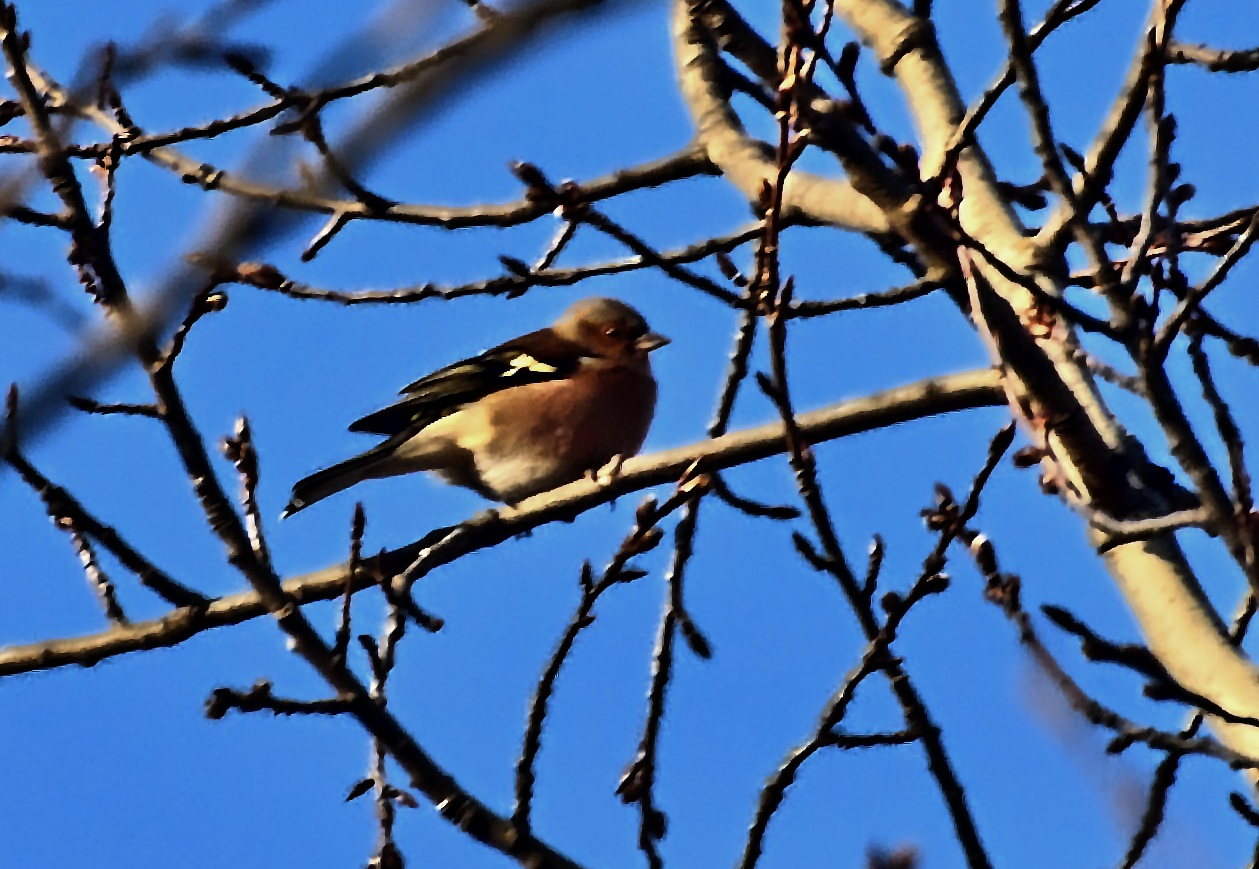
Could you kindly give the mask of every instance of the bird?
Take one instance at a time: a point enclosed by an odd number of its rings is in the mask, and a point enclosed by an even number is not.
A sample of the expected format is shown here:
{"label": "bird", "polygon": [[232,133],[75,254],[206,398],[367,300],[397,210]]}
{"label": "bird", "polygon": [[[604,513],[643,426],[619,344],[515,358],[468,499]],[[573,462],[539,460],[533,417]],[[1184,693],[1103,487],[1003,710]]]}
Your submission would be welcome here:
{"label": "bird", "polygon": [[607,468],[639,452],[656,410],[657,387],[648,355],[671,340],[650,330],[640,312],[613,298],[589,297],[572,304],[551,326],[520,336],[416,380],[400,390],[401,399],[352,423],[348,430],[387,436],[385,440],[363,453],[299,480],[281,519],[364,480],[424,471],[432,471],[449,483],[473,490],[490,500],[513,505],[526,498]]}

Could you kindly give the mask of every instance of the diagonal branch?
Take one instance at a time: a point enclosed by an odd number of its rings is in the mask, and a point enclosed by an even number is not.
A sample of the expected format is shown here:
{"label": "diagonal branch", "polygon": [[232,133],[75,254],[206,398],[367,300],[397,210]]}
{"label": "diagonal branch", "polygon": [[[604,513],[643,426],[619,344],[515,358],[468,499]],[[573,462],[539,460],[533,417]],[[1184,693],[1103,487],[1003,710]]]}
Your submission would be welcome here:
{"label": "diagonal branch", "polygon": [[[997,341],[1020,418],[1068,480],[1080,482],[1087,476],[1102,484],[1085,490],[1093,507],[1107,509],[1103,500],[1124,505],[1118,519],[1170,512],[1169,491],[1157,481],[1140,444],[1125,432],[1104,402],[1090,371],[1075,356],[1075,340],[1069,328],[1055,328],[1031,336],[1022,315],[1036,313],[1027,291],[980,264],[982,315]],[[1178,682],[1219,705],[1251,718],[1259,713],[1259,675],[1251,662],[1230,644],[1223,621],[1207,599],[1172,533],[1119,546],[1104,555],[1104,562],[1145,634],[1149,646]],[[836,10],[895,76],[920,132],[924,166],[930,169],[943,153],[964,111],[954,80],[927,23],[893,0],[836,0]],[[964,149],[957,164],[964,192],[958,216],[964,230],[1016,270],[1038,273],[1036,246],[1052,252],[1054,239],[1072,222],[1065,208],[1031,245],[978,147]],[[1089,208],[1091,190],[1102,190],[1109,179],[1108,170],[1142,111],[1155,38],[1144,43],[1099,144],[1086,160],[1090,182],[1072,182],[1082,210]],[[1259,758],[1259,733],[1215,720],[1220,739],[1234,751]],[[1155,20],[1168,28],[1181,3],[1156,4]],[[1058,282],[1043,276],[1037,279],[1048,292],[1061,293]]]}
{"label": "diagonal branch", "polygon": [[[386,573],[397,573],[413,561],[422,551],[429,550],[430,568],[554,521],[563,521],[632,491],[677,480],[697,460],[701,472],[719,470],[783,453],[783,425],[773,423],[688,446],[628,460],[619,476],[606,486],[585,479],[523,501],[514,512],[482,514],[456,527],[467,530],[458,549],[434,551],[436,541],[449,536],[450,528],[441,528],[410,545],[383,554],[379,568]],[[127,627],[85,636],[0,648],[0,676],[73,665],[89,666],[120,654],[177,645],[209,629],[238,624],[268,612],[257,592],[246,592],[217,598],[203,608],[177,608],[161,618],[134,623]],[[995,372],[984,370],[924,381],[797,416],[803,433],[812,444],[956,410],[1000,405],[1005,401]],[[336,598],[345,593],[347,565],[341,564],[288,580],[283,589],[295,606]],[[355,581],[355,591],[369,586],[373,580],[362,572]]]}
{"label": "diagonal branch", "polygon": [[[676,64],[679,72],[681,94],[690,110],[699,143],[705,147],[708,158],[721,169],[722,174],[750,201],[756,202],[761,194],[763,182],[776,176],[777,168],[772,149],[749,135],[730,104],[725,69],[709,36],[693,24],[688,0],[676,0],[674,16]],[[848,182],[802,172],[793,172],[783,188],[783,214],[789,218],[801,213],[812,219],[860,232],[880,234],[890,231],[890,223],[880,208]]]}

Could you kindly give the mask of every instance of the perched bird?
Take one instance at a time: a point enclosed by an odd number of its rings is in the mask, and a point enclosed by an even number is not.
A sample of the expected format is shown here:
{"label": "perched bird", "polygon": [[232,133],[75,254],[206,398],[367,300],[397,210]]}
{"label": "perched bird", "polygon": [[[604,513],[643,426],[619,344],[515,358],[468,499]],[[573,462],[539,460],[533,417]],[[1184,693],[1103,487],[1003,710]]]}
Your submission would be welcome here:
{"label": "perched bird", "polygon": [[640,313],[618,300],[594,297],[575,302],[553,325],[499,345],[479,355],[441,369],[404,387],[400,401],[354,422],[348,430],[386,435],[386,440],[362,454],[298,481],[282,518],[363,480],[432,470],[448,482],[471,489],[492,500],[510,504],[597,471],[617,457],[628,458],[640,449],[653,417],[657,391],[647,355],[670,340],[651,331]]}

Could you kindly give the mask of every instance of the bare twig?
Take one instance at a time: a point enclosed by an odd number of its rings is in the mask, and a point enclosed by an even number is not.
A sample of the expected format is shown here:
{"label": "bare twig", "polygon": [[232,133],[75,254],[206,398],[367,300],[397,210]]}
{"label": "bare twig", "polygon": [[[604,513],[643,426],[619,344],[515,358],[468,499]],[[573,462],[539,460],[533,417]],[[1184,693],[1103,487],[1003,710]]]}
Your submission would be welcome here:
{"label": "bare twig", "polygon": [[663,533],[658,526],[663,519],[702,493],[708,484],[707,477],[686,473],[671,496],[663,503],[657,504],[654,498],[648,498],[637,508],[634,527],[624,540],[599,578],[595,579],[588,562],[583,565],[580,576],[581,600],[553,655],[538,682],[531,705],[521,753],[516,765],[515,802],[512,817],[513,826],[524,831],[529,831],[535,773],[534,765],[541,746],[542,734],[551,696],[560,672],[581,631],[593,623],[592,611],[599,598],[615,584],[633,581],[645,573],[628,565],[631,559],[653,549],[661,540]]}
{"label": "bare twig", "polygon": [[[950,174],[962,149],[971,143],[975,132],[999,98],[1017,80],[1013,62],[1008,61],[992,85],[987,88],[978,101],[969,107],[965,115],[952,134],[944,150],[940,169],[932,180],[938,184],[940,180]],[[1049,35],[1060,26],[1093,8],[1101,0],[1056,0],[1042,22],[1030,31],[1026,37],[1029,52],[1035,52]]]}
{"label": "bare twig", "polygon": [[1119,520],[1096,511],[1086,512],[1090,524],[1106,533],[1107,537],[1098,547],[1099,552],[1103,552],[1125,543],[1147,539],[1176,530],[1193,527],[1210,527],[1211,517],[1209,510],[1201,508],[1192,508],[1154,517]]}
{"label": "bare twig", "polygon": [[656,844],[666,833],[666,816],[655,804],[655,784],[658,741],[665,710],[666,695],[672,673],[675,634],[679,628],[696,653],[706,658],[711,655],[707,642],[692,622],[683,604],[682,587],[687,565],[693,552],[693,542],[704,489],[691,489],[675,531],[674,555],[667,575],[668,598],[661,617],[653,659],[646,720],[636,756],[618,784],[617,792],[625,802],[637,804],[640,813],[638,845],[651,869],[659,869],[664,865]]}
{"label": "bare twig", "polygon": [[205,711],[206,717],[213,720],[223,719],[232,709],[242,713],[268,711],[277,716],[308,715],[340,715],[349,712],[350,706],[343,698],[334,698],[308,701],[279,697],[273,694],[271,683],[259,680],[250,690],[244,692],[222,687],[214,689],[206,702]]}
{"label": "bare twig", "polygon": [[[224,282],[240,283],[279,293],[294,298],[333,302],[346,305],[371,304],[408,304],[431,299],[447,300],[474,295],[504,295],[510,298],[521,295],[535,287],[569,286],[590,278],[651,268],[671,266],[697,262],[715,254],[731,251],[757,237],[762,231],[759,224],[730,234],[713,238],[678,250],[571,268],[523,268],[502,276],[460,285],[446,286],[430,283],[390,290],[374,290],[347,292],[320,288],[293,281],[272,265],[257,263],[243,263],[233,266],[220,266],[215,276]],[[814,311],[812,302],[802,302],[801,316],[813,316],[828,312],[825,302],[815,303],[823,307]],[[737,295],[722,295],[722,301],[734,305],[737,301]]]}
{"label": "bare twig", "polygon": [[72,518],[64,516],[58,524],[70,535],[75,550],[83,566],[88,582],[99,601],[106,617],[113,624],[123,626],[129,624],[129,620],[117,599],[115,587],[112,581],[101,567],[90,541],[75,525]]}
{"label": "bare twig", "polygon": [[76,409],[86,413],[104,415],[121,415],[138,416],[156,419],[160,419],[161,415],[157,405],[152,403],[114,403],[104,404],[88,398],[76,396],[68,396],[66,400]]}
{"label": "bare twig", "polygon": [[348,652],[351,631],[352,601],[355,579],[361,568],[362,545],[366,519],[362,503],[358,502],[355,506],[352,522],[350,553],[345,579],[345,585],[333,648],[335,658],[344,663]]}
{"label": "bare twig", "polygon": [[1212,71],[1233,73],[1259,70],[1259,49],[1237,50],[1214,49],[1204,45],[1195,45],[1176,41],[1169,44],[1167,57],[1168,63],[1181,64],[1195,64],[1203,66]]}
{"label": "bare twig", "polygon": [[3,458],[41,499],[50,518],[61,527],[73,527],[79,533],[95,539],[145,586],[173,606],[190,608],[190,612],[200,612],[211,600],[178,582],[154,565],[121,537],[117,531],[99,520],[65,489],[52,483],[20,451],[18,445],[18,404],[17,387],[13,384],[8,393]]}
{"label": "bare twig", "polygon": [[1017,576],[1001,573],[997,568],[995,555],[990,540],[970,530],[963,539],[968,539],[968,547],[987,582],[984,597],[1000,607],[1017,628],[1020,641],[1028,650],[1037,664],[1061,692],[1072,707],[1094,725],[1106,728],[1115,734],[1107,748],[1108,753],[1119,754],[1135,744],[1145,744],[1152,748],[1182,754],[1198,754],[1223,760],[1235,769],[1259,769],[1259,761],[1231,750],[1212,738],[1195,738],[1139,725],[1122,716],[1088,695],[1069,675],[1040,641],[1030,618],[1021,605],[1021,582]]}
{"label": "bare twig", "polygon": [[1150,350],[1151,359],[1157,362],[1165,358],[1171,343],[1179,333],[1189,316],[1199,307],[1206,296],[1220,285],[1228,276],[1234,266],[1244,258],[1259,235],[1259,213],[1256,213],[1232,247],[1203,282],[1189,291],[1160,327]]}
{"label": "bare twig", "polygon": [[1226,448],[1231,480],[1233,511],[1232,519],[1243,550],[1243,568],[1253,576],[1256,571],[1256,553],[1255,524],[1252,517],[1254,502],[1251,477],[1246,464],[1245,445],[1241,430],[1231,409],[1217,387],[1206,351],[1202,346],[1202,338],[1199,333],[1191,337],[1188,349],[1194,372],[1202,386],[1203,396],[1212,411],[1218,433]]}

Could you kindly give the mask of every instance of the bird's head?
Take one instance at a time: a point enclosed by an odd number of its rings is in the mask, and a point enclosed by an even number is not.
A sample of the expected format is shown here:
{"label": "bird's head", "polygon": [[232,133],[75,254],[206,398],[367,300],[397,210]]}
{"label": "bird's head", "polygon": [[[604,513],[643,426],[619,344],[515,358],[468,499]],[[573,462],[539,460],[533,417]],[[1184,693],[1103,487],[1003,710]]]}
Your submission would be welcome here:
{"label": "bird's head", "polygon": [[569,307],[553,327],[558,335],[579,345],[601,358],[610,359],[645,358],[646,354],[669,343],[670,339],[651,331],[643,317],[631,307],[615,299],[592,297],[580,301]]}

